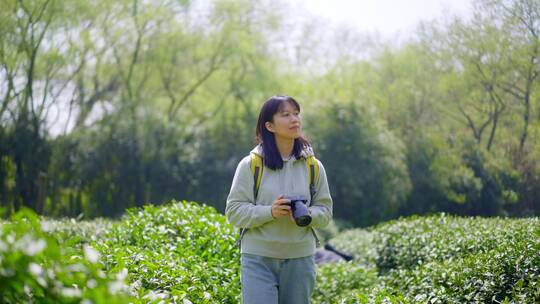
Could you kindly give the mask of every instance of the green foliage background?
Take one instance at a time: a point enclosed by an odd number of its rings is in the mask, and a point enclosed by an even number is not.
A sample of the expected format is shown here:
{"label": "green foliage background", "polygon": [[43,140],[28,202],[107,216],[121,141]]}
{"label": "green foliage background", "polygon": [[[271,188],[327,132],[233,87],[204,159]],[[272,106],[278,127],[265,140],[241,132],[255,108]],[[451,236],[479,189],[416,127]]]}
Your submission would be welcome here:
{"label": "green foliage background", "polygon": [[10,214],[25,207],[47,216],[118,217],[128,208],[183,198],[205,202],[223,212],[234,169],[254,144],[254,128],[261,103],[273,94],[289,94],[301,102],[305,134],[312,140],[317,155],[326,165],[337,218],[347,225],[364,227],[401,216],[445,212],[452,214],[479,216],[530,216],[540,214],[540,136],[538,91],[540,2],[536,1],[474,0],[469,16],[422,22],[406,41],[398,43],[337,27],[329,28],[299,10],[291,10],[286,1],[221,1],[147,1],[133,0],[111,1],[3,0],[0,15],[0,203]]}

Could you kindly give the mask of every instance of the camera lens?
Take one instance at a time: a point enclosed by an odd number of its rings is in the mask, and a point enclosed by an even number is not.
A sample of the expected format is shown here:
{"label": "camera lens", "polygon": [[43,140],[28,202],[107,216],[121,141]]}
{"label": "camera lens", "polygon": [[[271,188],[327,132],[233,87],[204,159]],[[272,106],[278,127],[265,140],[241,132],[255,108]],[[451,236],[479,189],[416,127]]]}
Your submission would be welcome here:
{"label": "camera lens", "polygon": [[311,216],[307,215],[303,216],[302,216],[295,218],[295,221],[297,225],[302,227],[310,224],[312,220]]}

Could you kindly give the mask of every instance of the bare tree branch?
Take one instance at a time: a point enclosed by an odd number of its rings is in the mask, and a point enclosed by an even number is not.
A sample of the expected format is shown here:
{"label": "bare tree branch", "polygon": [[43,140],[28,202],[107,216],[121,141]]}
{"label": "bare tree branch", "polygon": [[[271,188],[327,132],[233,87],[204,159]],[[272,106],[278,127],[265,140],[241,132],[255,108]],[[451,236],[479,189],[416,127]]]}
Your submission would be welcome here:
{"label": "bare tree branch", "polygon": [[[226,56],[218,57],[223,54],[221,52],[224,41],[224,37],[222,36],[210,60],[210,64],[208,70],[186,91],[180,99],[172,98],[171,101],[172,101],[169,107],[168,115],[169,121],[172,121],[176,115],[178,111],[188,100],[203,83],[215,72],[224,61]],[[168,95],[175,94],[170,89],[170,85],[164,88],[168,91]]]}

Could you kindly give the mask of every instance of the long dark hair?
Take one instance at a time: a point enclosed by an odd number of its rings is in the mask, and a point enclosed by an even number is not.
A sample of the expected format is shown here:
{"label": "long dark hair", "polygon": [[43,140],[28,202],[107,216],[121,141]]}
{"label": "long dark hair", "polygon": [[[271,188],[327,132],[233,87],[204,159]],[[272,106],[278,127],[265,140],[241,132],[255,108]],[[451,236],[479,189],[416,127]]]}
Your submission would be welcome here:
{"label": "long dark hair", "polygon": [[[275,95],[266,100],[262,106],[259,116],[256,129],[256,135],[257,143],[262,145],[264,157],[263,161],[265,166],[274,170],[283,168],[283,159],[277,147],[274,135],[272,132],[268,131],[264,124],[267,122],[273,122],[273,115],[278,112],[284,103],[287,102],[297,109],[300,113],[300,105],[295,99],[289,96],[279,95]],[[293,155],[298,159],[301,155],[303,149],[311,146],[308,140],[301,136],[294,140]]]}

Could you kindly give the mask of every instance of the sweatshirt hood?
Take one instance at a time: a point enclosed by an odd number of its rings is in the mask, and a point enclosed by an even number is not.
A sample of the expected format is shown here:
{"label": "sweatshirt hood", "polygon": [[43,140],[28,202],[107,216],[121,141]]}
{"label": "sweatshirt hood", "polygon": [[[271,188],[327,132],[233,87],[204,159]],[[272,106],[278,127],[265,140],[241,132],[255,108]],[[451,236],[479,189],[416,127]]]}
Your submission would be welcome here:
{"label": "sweatshirt hood", "polygon": [[[300,158],[304,158],[305,159],[311,156],[314,156],[314,152],[311,146],[307,146],[309,147],[304,147],[300,154]],[[263,148],[261,144],[259,144],[253,148],[250,152],[251,153],[264,157]]]}

